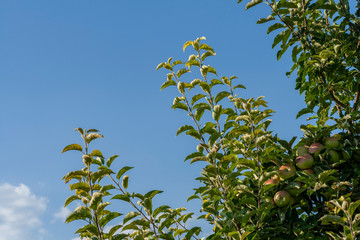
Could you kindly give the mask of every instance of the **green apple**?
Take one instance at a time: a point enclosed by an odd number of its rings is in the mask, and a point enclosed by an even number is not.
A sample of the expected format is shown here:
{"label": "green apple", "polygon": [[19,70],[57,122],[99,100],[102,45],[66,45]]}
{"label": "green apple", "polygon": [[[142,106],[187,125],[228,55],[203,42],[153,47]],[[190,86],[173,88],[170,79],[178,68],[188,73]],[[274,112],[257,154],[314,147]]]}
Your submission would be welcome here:
{"label": "green apple", "polygon": [[326,138],[324,143],[327,148],[331,149],[338,148],[340,147],[340,143],[338,137],[329,137],[327,138]]}
{"label": "green apple", "polygon": [[338,162],[340,159],[339,153],[337,151],[333,150],[329,150],[328,153],[329,157],[330,155],[330,160],[333,162]]}
{"label": "green apple", "polygon": [[309,153],[314,154],[319,154],[322,149],[324,149],[324,146],[320,143],[314,143],[310,145],[309,149]]}
{"label": "green apple", "polygon": [[296,166],[301,169],[306,169],[310,168],[314,165],[314,161],[313,157],[309,154],[306,154],[302,156],[298,156],[295,160],[296,162]]}
{"label": "green apple", "polygon": [[296,171],[296,169],[293,165],[289,164],[285,164],[281,166],[278,171],[278,174],[281,179],[286,179],[290,178],[295,175]]}
{"label": "green apple", "polygon": [[296,155],[299,156],[303,155],[307,153],[308,153],[308,149],[304,146],[300,146],[296,151]]}
{"label": "green apple", "polygon": [[279,191],[274,195],[274,201],[277,206],[280,207],[288,206],[289,205],[291,201],[291,197],[289,193],[287,191],[283,190]]}
{"label": "green apple", "polygon": [[301,189],[301,183],[299,182],[290,182],[285,188],[285,189],[290,195],[295,197],[300,194],[299,190]]}

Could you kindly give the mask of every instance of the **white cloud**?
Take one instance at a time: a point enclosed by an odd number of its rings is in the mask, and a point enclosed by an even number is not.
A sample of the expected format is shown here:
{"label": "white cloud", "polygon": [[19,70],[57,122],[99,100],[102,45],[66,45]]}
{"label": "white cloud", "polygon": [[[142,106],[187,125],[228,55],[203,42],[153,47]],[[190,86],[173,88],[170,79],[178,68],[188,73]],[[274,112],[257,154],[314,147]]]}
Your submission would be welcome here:
{"label": "white cloud", "polygon": [[53,214],[54,218],[54,219],[53,223],[56,220],[61,220],[59,221],[65,222],[65,221],[67,217],[72,211],[67,207],[61,207],[58,211]]}
{"label": "white cloud", "polygon": [[15,186],[8,183],[4,183],[0,185],[0,240],[21,240],[25,239],[29,240],[34,239],[42,239],[45,231],[42,227],[42,221],[40,217],[42,213],[46,210],[48,199],[34,195],[26,185],[22,184]]}

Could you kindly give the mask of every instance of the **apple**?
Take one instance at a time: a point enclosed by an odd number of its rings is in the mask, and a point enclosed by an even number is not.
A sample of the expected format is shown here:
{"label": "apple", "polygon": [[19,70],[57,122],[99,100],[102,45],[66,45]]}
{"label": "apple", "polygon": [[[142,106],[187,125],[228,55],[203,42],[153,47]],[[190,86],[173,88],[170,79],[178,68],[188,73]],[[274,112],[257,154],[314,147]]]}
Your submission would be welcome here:
{"label": "apple", "polygon": [[283,190],[279,191],[274,195],[274,200],[275,204],[279,207],[283,207],[289,205],[291,201],[291,197],[289,193],[287,191]]}
{"label": "apple", "polygon": [[330,160],[333,162],[338,162],[340,159],[339,153],[334,150],[329,150],[328,153],[330,157]]}
{"label": "apple", "polygon": [[313,154],[317,154],[320,153],[321,150],[325,148],[324,147],[321,143],[314,143],[310,145],[309,149],[309,153]]}
{"label": "apple", "polygon": [[326,138],[324,143],[327,148],[331,149],[338,148],[340,147],[340,143],[338,137],[333,137],[335,136]]}
{"label": "apple", "polygon": [[306,175],[306,173],[311,175],[315,175],[314,171],[311,169],[304,169],[303,171]]}
{"label": "apple", "polygon": [[296,159],[296,166],[301,169],[307,169],[312,167],[314,163],[314,161],[313,157],[309,154],[306,154],[302,156],[298,156]]}
{"label": "apple", "polygon": [[290,178],[295,175],[296,171],[296,169],[293,165],[289,164],[285,164],[281,166],[278,171],[278,174],[281,179],[286,179]]}
{"label": "apple", "polygon": [[299,195],[300,192],[299,191],[301,187],[301,183],[299,182],[290,182],[285,188],[285,189],[290,195],[295,197],[295,196]]}
{"label": "apple", "polygon": [[265,185],[278,184],[279,182],[279,180],[277,179],[272,178],[270,179],[266,181],[265,181],[263,185]]}
{"label": "apple", "polygon": [[343,137],[339,134],[335,134],[331,137],[335,137],[339,140],[343,139],[341,138]]}
{"label": "apple", "polygon": [[300,146],[296,151],[296,155],[299,156],[303,155],[307,153],[308,153],[308,149],[304,146]]}

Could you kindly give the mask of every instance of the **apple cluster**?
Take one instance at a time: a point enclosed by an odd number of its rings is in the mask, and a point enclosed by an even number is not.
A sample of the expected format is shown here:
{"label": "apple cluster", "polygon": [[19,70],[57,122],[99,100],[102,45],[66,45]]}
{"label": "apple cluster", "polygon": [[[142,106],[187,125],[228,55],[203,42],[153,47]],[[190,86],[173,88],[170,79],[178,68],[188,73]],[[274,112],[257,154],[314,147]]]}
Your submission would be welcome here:
{"label": "apple cluster", "polygon": [[[315,162],[326,159],[331,164],[339,162],[340,158],[344,160],[350,159],[350,155],[346,151],[342,150],[340,141],[342,137],[337,134],[335,135],[324,139],[323,144],[317,142],[313,143],[309,146],[301,146],[297,149],[294,163],[286,163],[279,167],[276,174],[266,181],[265,180],[264,185],[278,185],[282,181],[287,180],[295,176],[296,172],[300,171],[306,174],[315,175],[313,168],[315,164]],[[283,189],[276,192],[271,200],[272,203],[279,207],[285,207],[294,204],[298,198],[298,196],[301,192],[302,183],[295,181],[290,181]]]}

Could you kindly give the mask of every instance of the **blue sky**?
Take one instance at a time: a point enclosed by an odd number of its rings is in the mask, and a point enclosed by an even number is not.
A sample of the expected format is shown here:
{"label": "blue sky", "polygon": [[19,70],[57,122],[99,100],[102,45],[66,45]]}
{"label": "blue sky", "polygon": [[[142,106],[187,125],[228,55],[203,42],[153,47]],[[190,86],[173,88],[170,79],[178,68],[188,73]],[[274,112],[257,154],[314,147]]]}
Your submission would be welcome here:
{"label": "blue sky", "polygon": [[[125,1],[121,0],[91,1],[77,0],[49,1],[1,0],[0,19],[0,132],[0,147],[2,162],[0,173],[0,240],[35,239],[74,240],[77,224],[63,224],[63,216],[68,210],[62,208],[64,201],[71,193],[61,179],[67,172],[82,167],[81,154],[74,152],[60,155],[63,146],[81,141],[78,134],[72,130],[78,127],[99,129],[105,138],[94,142],[94,147],[101,150],[105,156],[120,154],[118,166],[128,165],[136,167],[130,172],[130,191],[144,192],[155,188],[166,191],[157,198],[157,204],[168,204],[175,208],[183,206],[198,214],[199,201],[186,202],[187,197],[193,193],[192,189],[199,184],[193,179],[199,175],[202,165],[183,163],[185,156],[195,150],[196,143],[188,136],[175,136],[178,127],[189,122],[185,113],[169,109],[176,94],[174,89],[160,92],[160,87],[165,78],[165,71],[155,71],[156,65],[171,56],[186,60],[189,52],[182,53],[182,43],[205,35],[208,43],[218,54],[208,62],[216,68],[220,76],[236,75],[248,89],[241,92],[243,98],[265,96],[271,108],[275,110],[272,127],[281,137],[288,140],[294,135],[300,136],[299,124],[306,118],[295,119],[297,111],[304,107],[303,98],[294,89],[294,79],[288,79],[285,75],[292,63],[287,56],[276,62],[276,51],[271,49],[273,35],[266,35],[266,25],[256,25],[256,20],[267,15],[267,8],[260,7],[244,12],[244,5],[237,5],[236,1],[200,0],[164,1]],[[120,213],[128,209],[119,204]]]}

